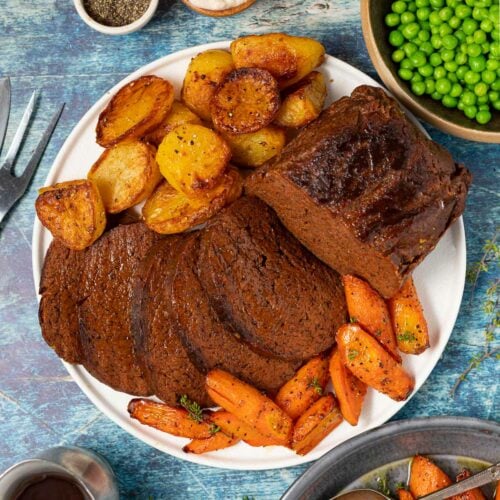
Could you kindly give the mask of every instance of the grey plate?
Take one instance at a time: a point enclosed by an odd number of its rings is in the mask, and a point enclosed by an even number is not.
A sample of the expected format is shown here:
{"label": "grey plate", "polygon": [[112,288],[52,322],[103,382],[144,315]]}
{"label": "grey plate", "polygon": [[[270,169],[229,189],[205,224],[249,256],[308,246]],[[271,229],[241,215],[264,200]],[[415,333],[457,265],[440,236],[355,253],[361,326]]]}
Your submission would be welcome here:
{"label": "grey plate", "polygon": [[479,419],[462,417],[432,417],[427,418],[396,421],[367,432],[341,444],[325,455],[296,480],[283,496],[281,500],[305,500],[328,499],[359,480],[363,476],[388,464],[406,459],[418,453],[426,455],[440,455],[448,457],[465,457],[483,462],[494,463],[500,461],[500,424]]}

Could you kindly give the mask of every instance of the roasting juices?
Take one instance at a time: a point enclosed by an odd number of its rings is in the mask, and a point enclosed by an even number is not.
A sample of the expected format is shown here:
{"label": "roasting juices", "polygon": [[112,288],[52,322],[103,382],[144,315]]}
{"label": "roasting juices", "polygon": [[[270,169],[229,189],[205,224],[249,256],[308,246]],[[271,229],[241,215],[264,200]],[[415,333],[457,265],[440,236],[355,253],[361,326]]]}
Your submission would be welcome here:
{"label": "roasting juices", "polygon": [[45,500],[49,499],[54,500],[90,500],[90,498],[82,489],[78,483],[69,476],[51,473],[37,474],[32,476],[24,482],[20,488],[9,500]]}

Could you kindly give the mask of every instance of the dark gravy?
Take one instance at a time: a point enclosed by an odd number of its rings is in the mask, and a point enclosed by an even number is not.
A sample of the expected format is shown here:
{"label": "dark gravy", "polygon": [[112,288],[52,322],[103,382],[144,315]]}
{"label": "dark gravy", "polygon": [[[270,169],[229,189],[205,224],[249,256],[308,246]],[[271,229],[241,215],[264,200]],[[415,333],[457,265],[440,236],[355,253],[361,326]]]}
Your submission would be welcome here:
{"label": "dark gravy", "polygon": [[67,476],[48,473],[34,476],[25,483],[22,487],[12,498],[12,500],[89,500],[89,497],[73,479]]}

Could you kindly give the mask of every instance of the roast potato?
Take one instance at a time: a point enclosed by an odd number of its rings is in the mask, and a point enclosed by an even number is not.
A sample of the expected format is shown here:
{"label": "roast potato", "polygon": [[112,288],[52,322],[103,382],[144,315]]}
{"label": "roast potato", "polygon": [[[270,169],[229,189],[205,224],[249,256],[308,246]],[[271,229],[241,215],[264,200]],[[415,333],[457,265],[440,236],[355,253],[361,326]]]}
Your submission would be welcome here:
{"label": "roast potato", "polygon": [[165,119],[171,108],[174,97],[174,90],[172,84],[166,80],[153,75],[147,75],[139,78],[122,87],[114,96],[99,116],[96,131],[96,140],[98,144],[106,148],[126,139],[139,139],[159,126]]}
{"label": "roast potato", "polygon": [[210,219],[215,214],[240,196],[242,189],[242,180],[240,174],[234,169],[230,169],[222,178],[221,182],[217,187],[201,196],[189,197],[173,188],[166,182],[161,183],[146,202],[142,211],[144,221],[150,229],[162,234],[171,234],[183,232]]}
{"label": "roast potato", "polygon": [[91,245],[104,231],[106,224],[106,218],[104,206],[98,189],[94,182],[90,180],[83,179],[58,183],[53,186],[41,188],[35,206],[37,214],[41,222],[52,234],[56,238],[69,248],[75,250],[81,250]]}
{"label": "roast potato", "polygon": [[263,69],[253,68],[240,68],[229,73],[216,90],[211,103],[212,120],[216,129],[223,132],[233,134],[241,134],[255,132],[270,124],[278,111],[280,104],[280,96],[277,82],[269,72]]}
{"label": "roast potato", "polygon": [[252,35],[239,38],[231,43],[231,50],[235,68],[252,67],[264,69],[270,72],[278,81],[281,88],[285,88],[300,80],[323,62],[325,51],[323,45],[315,40],[309,38],[292,36],[280,33],[273,33],[261,35]]}
{"label": "roast potato", "polygon": [[110,213],[118,213],[143,201],[148,197],[162,178],[158,165],[155,159],[155,149],[150,145],[134,140],[119,143],[103,152],[97,161],[90,169],[88,176],[97,186],[101,195],[106,211]]}
{"label": "roast potato", "polygon": [[252,133],[236,135],[230,134],[222,135],[230,147],[232,155],[232,162],[239,166],[254,168],[264,164],[266,161],[280,153],[284,146],[286,141],[286,134],[284,130],[275,126],[271,125]]}
{"label": "roast potato", "polygon": [[229,146],[221,137],[212,130],[198,124],[184,124],[176,127],[167,134],[159,146],[156,157],[161,172],[173,188],[184,193],[189,196],[196,195],[212,189],[220,182],[222,175],[227,168],[231,154]]}
{"label": "roast potato", "polygon": [[323,107],[327,93],[324,77],[320,72],[313,71],[295,85],[291,87],[284,97],[280,108],[275,119],[275,123],[281,126],[286,127],[296,128],[304,126],[318,117]]}
{"label": "roast potato", "polygon": [[149,143],[154,144],[157,148],[167,133],[177,126],[185,123],[202,124],[202,120],[184,104],[180,101],[174,100],[170,111],[164,121],[154,130],[145,136],[144,140]]}
{"label": "roast potato", "polygon": [[205,121],[210,121],[211,117],[210,104],[216,88],[234,68],[231,54],[224,50],[215,49],[203,52],[199,54],[191,60],[186,74],[184,80],[181,94],[183,102],[195,113]]}

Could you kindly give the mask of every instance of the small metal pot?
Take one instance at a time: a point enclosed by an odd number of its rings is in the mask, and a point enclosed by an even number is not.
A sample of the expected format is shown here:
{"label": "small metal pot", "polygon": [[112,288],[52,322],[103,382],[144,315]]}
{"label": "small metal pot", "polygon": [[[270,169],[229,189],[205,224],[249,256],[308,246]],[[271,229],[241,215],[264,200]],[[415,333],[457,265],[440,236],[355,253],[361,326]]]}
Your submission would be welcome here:
{"label": "small metal pot", "polygon": [[9,499],[22,488],[23,484],[29,484],[30,478],[50,473],[69,477],[76,482],[91,500],[118,500],[119,496],[116,478],[109,464],[100,456],[90,450],[71,446],[62,446],[49,449],[39,454],[36,458],[26,460],[12,466],[0,476],[0,498]]}

